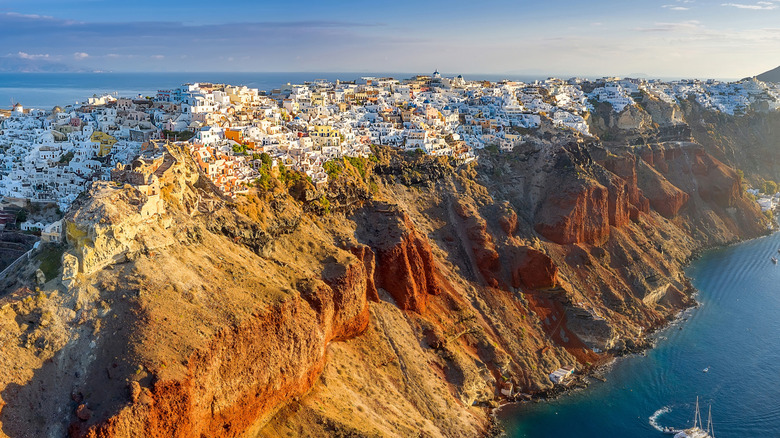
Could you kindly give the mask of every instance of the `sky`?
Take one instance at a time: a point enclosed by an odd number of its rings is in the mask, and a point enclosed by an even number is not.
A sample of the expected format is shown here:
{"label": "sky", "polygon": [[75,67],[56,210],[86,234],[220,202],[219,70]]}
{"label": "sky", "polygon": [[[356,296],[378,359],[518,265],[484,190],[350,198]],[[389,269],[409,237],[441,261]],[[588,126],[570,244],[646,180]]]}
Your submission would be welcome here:
{"label": "sky", "polygon": [[780,65],[780,0],[755,1],[657,0],[526,1],[482,0],[421,1],[417,0],[369,1],[345,0],[238,0],[234,1],[172,0],[0,0],[0,71],[46,64],[86,71],[144,72],[430,72],[435,69],[448,74],[543,74],[565,76],[643,75],[661,78],[711,78],[732,79],[753,76]]}

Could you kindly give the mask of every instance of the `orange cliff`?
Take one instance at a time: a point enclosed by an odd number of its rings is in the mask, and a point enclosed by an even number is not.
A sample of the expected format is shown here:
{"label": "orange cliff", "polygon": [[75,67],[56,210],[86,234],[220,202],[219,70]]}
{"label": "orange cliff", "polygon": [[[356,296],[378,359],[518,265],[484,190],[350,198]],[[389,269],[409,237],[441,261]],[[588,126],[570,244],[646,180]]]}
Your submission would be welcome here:
{"label": "orange cliff", "polygon": [[[70,437],[104,437],[143,436],[152,438],[205,436],[240,437],[290,399],[304,394],[309,391],[324,367],[326,347],[330,341],[348,339],[361,334],[369,322],[365,296],[363,267],[354,263],[345,276],[334,280],[341,284],[335,288],[319,283],[301,298],[293,299],[254,315],[246,321],[217,333],[207,346],[191,354],[186,360],[186,370],[182,379],[160,378],[147,389],[131,383],[128,403],[113,415],[98,423],[76,420],[69,428]],[[258,344],[257,339],[274,339],[278,342]]]}
{"label": "orange cliff", "polygon": [[[370,281],[374,291],[379,288],[386,290],[401,310],[410,310],[420,313],[426,313],[430,296],[438,295],[441,291],[441,276],[432,255],[428,240],[418,235],[412,222],[407,214],[390,205],[377,204],[363,212],[368,215],[365,221],[366,227],[358,230],[358,238],[367,245],[353,246],[352,252],[359,254],[369,272],[373,272],[373,277]],[[378,295],[372,292],[372,298],[378,302]]]}
{"label": "orange cliff", "polygon": [[543,201],[536,218],[535,230],[549,240],[558,244],[587,243],[599,244],[604,242],[609,236],[609,190],[590,177],[566,180],[561,187],[552,187]]}
{"label": "orange cliff", "polygon": [[[130,184],[97,183],[66,218],[70,246],[64,256],[63,290],[52,294],[69,312],[52,313],[65,344],[41,358],[35,372],[12,393],[13,401],[1,407],[2,431],[11,436],[21,434],[84,437],[183,437],[204,436],[237,437],[263,425],[283,404],[308,392],[323,370],[329,343],[355,338],[367,329],[369,321],[369,296],[377,295],[364,261],[332,245],[331,237],[301,215],[300,207],[288,197],[277,198],[274,210],[257,209],[260,200],[249,197],[228,204],[201,181],[194,163],[174,148],[161,152],[174,163],[160,177],[165,207],[146,217],[136,213],[148,198]],[[39,388],[47,388],[49,409],[73,408],[69,425],[59,420],[39,424],[31,420],[39,414],[24,407],[40,397]],[[56,375],[57,386],[47,384]]]}
{"label": "orange cliff", "polygon": [[[78,394],[92,394],[79,401],[82,414],[68,428],[71,437],[119,437],[123,436],[174,437],[211,436],[237,437],[262,424],[284,403],[309,391],[325,365],[327,344],[352,338],[362,333],[368,325],[369,278],[364,264],[349,253],[332,248],[322,250],[331,255],[316,256],[321,270],[317,275],[300,271],[293,290],[271,285],[268,293],[236,280],[248,276],[251,269],[264,270],[271,281],[282,281],[299,268],[287,262],[288,270],[284,273],[221,236],[211,234],[201,229],[199,236],[201,243],[186,250],[176,244],[145,254],[134,254],[132,265],[148,275],[134,310],[120,321],[107,320],[102,330],[117,330],[120,325],[133,327],[138,336],[124,347],[133,353],[116,361],[107,382],[105,368],[100,365],[88,372],[88,380],[78,388]],[[155,285],[179,284],[184,280],[195,286],[202,281],[199,294],[212,303],[208,313],[189,304],[193,292],[168,289],[163,295],[144,291]],[[106,283],[109,272],[101,271],[82,280],[76,287],[87,287],[90,282]],[[188,323],[171,325],[170,321],[186,314]],[[104,336],[96,340],[98,347],[113,340]],[[123,375],[128,383],[125,390],[110,388],[122,384]],[[192,277],[196,271],[210,274],[200,280]],[[111,399],[105,400],[95,394],[109,391]],[[200,256],[182,259],[193,252]],[[106,352],[116,349],[106,344]],[[117,300],[104,295],[103,300]],[[187,271],[175,267],[188,266]],[[259,338],[274,342],[258,342]]]}
{"label": "orange cliff", "polygon": [[[610,227],[623,228],[631,221],[637,221],[640,214],[649,214],[651,209],[667,219],[673,219],[682,213],[692,197],[714,207],[725,208],[740,206],[750,209],[756,209],[743,196],[739,177],[735,171],[710,155],[700,145],[676,142],[638,148],[638,154],[627,153],[617,156],[611,154],[599,162],[604,169],[579,174],[551,187],[543,199],[535,217],[535,230],[547,239],[558,244],[589,244],[602,245],[610,236]],[[746,217],[739,222],[749,227],[751,234],[757,231]],[[737,235],[737,229],[732,227],[731,231]]]}
{"label": "orange cliff", "polygon": [[517,288],[524,287],[528,289],[551,289],[558,285],[558,268],[550,257],[546,254],[534,248],[528,247],[521,247],[517,252],[515,256],[515,262],[512,272],[512,287]]}

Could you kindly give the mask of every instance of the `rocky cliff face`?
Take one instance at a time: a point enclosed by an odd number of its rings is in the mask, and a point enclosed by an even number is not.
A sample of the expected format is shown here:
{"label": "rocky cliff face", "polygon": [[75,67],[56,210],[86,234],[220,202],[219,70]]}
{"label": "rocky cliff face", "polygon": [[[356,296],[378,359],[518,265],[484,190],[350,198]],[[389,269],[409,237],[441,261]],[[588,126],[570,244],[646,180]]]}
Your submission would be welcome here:
{"label": "rocky cliff face", "polygon": [[[566,186],[550,188],[551,192],[547,195],[539,213],[535,228],[538,233],[553,242],[560,244],[584,243],[593,244],[603,243],[609,237],[610,215],[609,190],[598,182],[586,177],[582,179],[570,180]],[[621,206],[616,202],[612,202],[613,217],[619,217],[621,213],[615,213]],[[614,201],[620,201],[617,192]]]}
{"label": "rocky cliff face", "polygon": [[426,312],[430,295],[438,295],[441,291],[440,283],[442,279],[432,255],[428,241],[418,235],[408,215],[394,206],[385,204],[373,205],[360,212],[366,216],[361,223],[365,226],[357,231],[358,239],[369,246],[361,246],[367,255],[361,255],[368,271],[374,273],[371,281],[375,287],[385,290],[402,310],[409,310],[421,313]]}
{"label": "rocky cliff face", "polygon": [[[546,374],[559,365],[596,363],[641,343],[642,335],[693,302],[681,268],[693,250],[704,244],[726,243],[734,239],[733,229],[740,229],[740,238],[762,233],[761,214],[739,191],[727,190],[739,180],[694,144],[673,143],[632,150],[604,150],[594,145],[571,144],[563,148],[524,147],[509,155],[483,156],[480,166],[428,181],[424,190],[385,182],[396,208],[404,210],[418,231],[424,230],[443,279],[439,295],[428,295],[427,311],[398,314],[390,293],[379,287],[380,302],[372,306],[372,317],[367,334],[339,346],[311,394],[283,409],[260,434],[264,436],[331,433],[336,430],[371,436],[400,436],[420,429],[433,436],[469,436],[485,429],[468,405],[489,402],[503,382],[511,381],[516,389],[530,393],[551,388]],[[367,349],[386,359],[371,367],[370,379],[348,371],[367,369],[360,359]],[[721,196],[700,195],[698,186],[715,182]],[[442,414],[431,400],[456,402]],[[745,213],[741,216],[723,205],[738,205]],[[649,163],[642,158],[644,152],[659,158]],[[374,392],[377,387],[388,400],[378,400]],[[663,214],[651,206],[657,200]],[[666,191],[654,192],[660,182]],[[485,367],[477,373],[473,365]],[[359,223],[365,216],[351,218]]]}
{"label": "rocky cliff face", "polygon": [[[307,393],[324,367],[327,345],[358,336],[369,325],[368,275],[363,261],[336,247],[308,219],[297,220],[295,228],[301,234],[290,240],[292,230],[278,227],[295,204],[287,200],[279,215],[269,214],[266,221],[252,221],[240,211],[250,211],[248,201],[228,208],[216,194],[194,188],[195,181],[181,181],[194,167],[182,157],[162,175],[165,210],[145,218],[137,210],[149,199],[134,187],[102,183],[97,184],[66,219],[71,246],[64,257],[66,267],[62,282],[48,285],[42,296],[42,310],[31,304],[29,309],[10,304],[3,309],[13,328],[7,333],[28,335],[12,321],[30,314],[31,326],[57,327],[55,344],[45,329],[34,337],[48,346],[26,362],[33,374],[5,376],[3,400],[11,400],[0,413],[3,433],[9,436],[78,436],[94,437],[143,436],[241,436],[274,413],[285,401]],[[49,388],[49,404],[31,412],[27,405],[38,398],[38,388]],[[234,227],[251,221],[258,227],[241,243]],[[198,202],[217,208],[207,216],[197,211]],[[48,312],[45,325],[40,321],[48,306],[67,311]],[[46,412],[58,412],[45,421],[34,421]],[[297,250],[287,251],[282,247],[295,244]],[[220,233],[208,231],[220,223]],[[47,387],[53,378],[59,383],[54,387]]]}
{"label": "rocky cliff face", "polygon": [[739,116],[730,116],[709,111],[694,102],[684,101],[682,106],[686,119],[691,120],[692,137],[711,155],[719,160],[743,171],[745,175],[754,185],[759,186],[763,179],[777,180],[780,169],[780,160],[776,153],[780,144],[780,112],[758,111]]}
{"label": "rocky cliff face", "polygon": [[[515,392],[538,393],[552,389],[547,375],[563,364],[586,368],[642,343],[643,336],[692,302],[681,267],[696,248],[761,234],[763,216],[741,192],[739,175],[694,143],[670,142],[628,148],[573,141],[566,144],[525,144],[509,154],[483,154],[478,164],[459,166],[444,159],[404,156],[388,149],[376,149],[377,164],[365,160],[366,172],[358,173],[345,161],[343,174],[321,195],[307,187],[282,187],[229,200],[219,196],[177,147],[161,151],[169,164],[159,172],[159,194],[131,185],[98,183],[67,217],[68,241],[62,276],[46,284],[39,293],[26,289],[2,298],[0,316],[4,345],[0,378],[0,429],[5,436],[129,437],[134,436],[319,436],[337,433],[359,436],[479,436],[490,430],[488,409],[509,383]],[[624,122],[615,126],[641,136],[646,127]],[[317,196],[327,196],[332,211],[325,214]]]}

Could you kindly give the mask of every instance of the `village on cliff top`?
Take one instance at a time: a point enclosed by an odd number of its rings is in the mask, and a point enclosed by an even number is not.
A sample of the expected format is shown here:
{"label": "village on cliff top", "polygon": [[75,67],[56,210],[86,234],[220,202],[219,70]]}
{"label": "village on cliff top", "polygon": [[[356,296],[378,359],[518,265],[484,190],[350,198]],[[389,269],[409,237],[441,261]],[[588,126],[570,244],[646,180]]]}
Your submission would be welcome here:
{"label": "village on cliff top", "polygon": [[[543,125],[581,137],[591,136],[587,118],[596,105],[609,104],[613,112],[622,113],[645,97],[671,104],[690,99],[709,110],[736,116],[750,111],[774,111],[780,108],[780,85],[749,79],[731,83],[694,80],[667,82],[652,80],[608,78],[592,81],[580,79],[550,79],[528,83],[509,81],[467,81],[461,76],[446,78],[438,72],[405,80],[367,77],[351,82],[313,81],[264,92],[243,86],[204,83],[186,84],[171,90],[159,90],[155,97],[92,97],[81,105],[30,110],[17,103],[11,111],[0,111],[0,194],[6,201],[56,203],[62,213],[93,181],[107,180],[158,141],[182,141],[197,164],[226,196],[235,196],[260,183],[264,172],[283,167],[303,173],[319,188],[328,182],[327,161],[347,157],[368,157],[373,145],[388,145],[407,151],[419,150],[429,155],[450,156],[464,163],[476,159],[475,151],[489,146],[508,151],[529,139]],[[41,231],[55,241],[62,229],[60,221],[29,220],[20,225],[23,230]],[[0,228],[16,219],[12,214],[0,216]],[[764,210],[775,207],[775,198],[768,197],[761,205]]]}

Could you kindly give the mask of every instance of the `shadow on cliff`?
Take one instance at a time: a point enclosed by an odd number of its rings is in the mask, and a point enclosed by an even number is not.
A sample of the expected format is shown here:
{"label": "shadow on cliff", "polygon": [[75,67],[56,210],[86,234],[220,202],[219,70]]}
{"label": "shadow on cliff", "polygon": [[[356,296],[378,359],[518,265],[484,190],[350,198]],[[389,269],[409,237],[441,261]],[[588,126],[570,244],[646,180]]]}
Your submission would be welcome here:
{"label": "shadow on cliff", "polygon": [[[403,310],[411,310],[421,314],[426,312],[431,296],[439,295],[442,291],[442,279],[427,238],[418,234],[410,217],[397,206],[385,203],[375,203],[368,205],[352,216],[356,223],[356,237],[359,243],[367,246],[372,256],[362,258],[368,272],[372,273],[375,290],[384,289],[393,299],[398,307]],[[372,298],[378,302],[378,293]]]}
{"label": "shadow on cliff", "polygon": [[[11,383],[0,393],[5,404],[0,411],[0,425],[2,432],[12,438],[54,436],[67,436],[71,428],[78,424],[87,425],[116,414],[130,400],[128,385],[130,380],[135,380],[145,387],[151,386],[152,376],[132,368],[132,358],[129,350],[131,331],[127,328],[135,325],[138,314],[131,301],[123,298],[131,296],[132,292],[126,289],[118,289],[102,284],[111,291],[104,290],[100,298],[114,302],[109,313],[86,306],[77,313],[74,321],[62,321],[70,330],[56,335],[67,337],[67,341],[59,350],[52,352],[48,333],[38,331],[31,327],[26,339],[20,338],[28,350],[37,349],[36,356],[44,362],[30,363],[19,362],[26,368],[35,368],[31,378],[25,384]],[[24,317],[24,323],[33,324]]]}
{"label": "shadow on cliff", "polygon": [[[34,372],[31,380],[25,386],[10,382],[0,394],[6,403],[0,411],[0,431],[11,438],[28,438],[44,436],[57,431],[61,437],[65,435],[69,420],[57,419],[59,412],[44,412],[43,404],[51,389],[56,387],[57,383],[51,376],[56,373],[56,366],[50,361]],[[68,406],[68,416],[76,407],[75,402],[68,399],[64,405]],[[52,420],[56,423],[51,424]]]}

